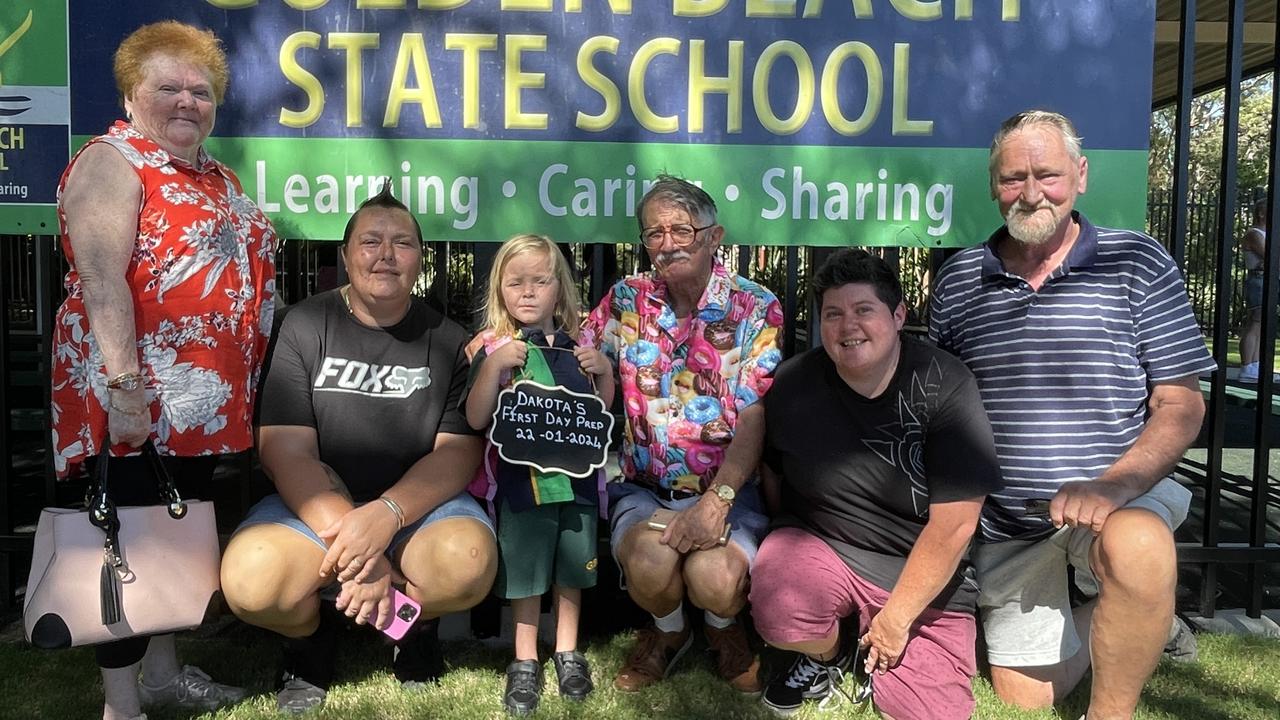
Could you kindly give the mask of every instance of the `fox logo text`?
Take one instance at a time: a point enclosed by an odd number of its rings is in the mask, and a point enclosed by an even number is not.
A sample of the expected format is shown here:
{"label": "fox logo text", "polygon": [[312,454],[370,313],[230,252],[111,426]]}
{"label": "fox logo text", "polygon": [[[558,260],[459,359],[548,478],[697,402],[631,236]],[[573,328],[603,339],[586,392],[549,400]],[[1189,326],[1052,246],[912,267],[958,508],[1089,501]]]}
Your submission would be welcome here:
{"label": "fox logo text", "polygon": [[429,367],[407,367],[400,365],[382,365],[326,356],[312,388],[317,392],[345,392],[375,397],[394,398],[406,398],[419,389],[429,387],[431,381]]}

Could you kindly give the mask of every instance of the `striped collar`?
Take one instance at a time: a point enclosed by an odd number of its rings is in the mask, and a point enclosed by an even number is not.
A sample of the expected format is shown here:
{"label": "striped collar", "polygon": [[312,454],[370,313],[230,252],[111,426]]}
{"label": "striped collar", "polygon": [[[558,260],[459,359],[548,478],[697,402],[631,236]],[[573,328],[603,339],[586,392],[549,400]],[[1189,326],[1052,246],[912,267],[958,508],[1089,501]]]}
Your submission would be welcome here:
{"label": "striped collar", "polygon": [[[1070,271],[1092,266],[1096,263],[1098,256],[1098,229],[1084,216],[1078,211],[1072,210],[1072,218],[1080,227],[1078,236],[1065,261],[1048,276],[1046,282],[1068,274]],[[998,253],[999,244],[1006,241],[1014,242],[1009,238],[1007,226],[1002,226],[983,244],[982,259],[982,276],[984,280],[988,278],[1021,278],[1007,271]]]}

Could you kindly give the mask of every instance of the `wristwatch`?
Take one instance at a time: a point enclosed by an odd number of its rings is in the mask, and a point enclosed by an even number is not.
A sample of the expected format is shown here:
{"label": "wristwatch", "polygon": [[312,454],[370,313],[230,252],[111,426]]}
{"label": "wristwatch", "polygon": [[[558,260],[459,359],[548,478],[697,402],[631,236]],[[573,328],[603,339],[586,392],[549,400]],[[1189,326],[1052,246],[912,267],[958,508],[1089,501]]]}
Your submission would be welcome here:
{"label": "wristwatch", "polygon": [[106,383],[107,389],[116,389],[126,391],[134,391],[143,388],[144,377],[138,373],[122,373],[109,379]]}
{"label": "wristwatch", "polygon": [[709,489],[714,495],[728,507],[732,507],[736,498],[736,491],[730,486],[723,484],[718,484],[713,486]]}

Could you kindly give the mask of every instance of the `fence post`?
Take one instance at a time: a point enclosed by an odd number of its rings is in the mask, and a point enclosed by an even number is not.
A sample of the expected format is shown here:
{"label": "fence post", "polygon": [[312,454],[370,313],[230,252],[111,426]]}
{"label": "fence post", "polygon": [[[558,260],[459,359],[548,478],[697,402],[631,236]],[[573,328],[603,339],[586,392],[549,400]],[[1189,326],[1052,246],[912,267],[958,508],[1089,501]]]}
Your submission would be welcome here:
{"label": "fence post", "polygon": [[[1205,547],[1217,547],[1226,405],[1225,400],[1227,343],[1230,305],[1224,298],[1230,290],[1230,273],[1234,242],[1234,219],[1236,202],[1236,166],[1238,151],[1239,108],[1243,45],[1242,41],[1244,0],[1230,0],[1230,21],[1228,25],[1228,71],[1224,93],[1223,124],[1223,151],[1221,167],[1221,181],[1217,214],[1217,240],[1218,252],[1215,276],[1215,301],[1213,331],[1213,355],[1218,367],[1212,378],[1209,409],[1210,419],[1204,537]],[[1212,616],[1217,582],[1217,566],[1209,563],[1203,573],[1202,610],[1206,616]]]}
{"label": "fence post", "polygon": [[[1270,431],[1272,423],[1273,370],[1275,357],[1274,339],[1276,330],[1277,276],[1280,272],[1280,253],[1277,249],[1276,235],[1280,222],[1280,193],[1277,186],[1280,181],[1280,51],[1272,59],[1272,87],[1270,131],[1269,189],[1266,208],[1266,242],[1261,319],[1258,398],[1254,439],[1252,501],[1250,520],[1250,546],[1261,548],[1266,544],[1267,514],[1270,479]],[[1260,618],[1262,608],[1264,563],[1254,562],[1249,565],[1247,577],[1249,590],[1247,613],[1249,617]],[[1280,23],[1276,23],[1275,47],[1280,49]]]}

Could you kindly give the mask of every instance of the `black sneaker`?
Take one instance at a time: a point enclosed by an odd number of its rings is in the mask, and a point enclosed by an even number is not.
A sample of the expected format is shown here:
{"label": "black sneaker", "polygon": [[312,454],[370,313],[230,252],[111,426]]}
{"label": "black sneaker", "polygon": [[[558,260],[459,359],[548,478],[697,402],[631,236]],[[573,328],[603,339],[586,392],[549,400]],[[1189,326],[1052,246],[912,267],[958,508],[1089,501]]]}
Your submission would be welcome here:
{"label": "black sneaker", "polygon": [[594,689],[587,660],[582,653],[574,651],[555,652],[553,660],[557,676],[559,694],[566,699],[576,701],[583,701]]}
{"label": "black sneaker", "polygon": [[438,637],[439,618],[419,622],[397,643],[393,652],[393,670],[395,677],[401,682],[403,689],[412,691],[423,689],[426,685],[435,681],[444,674],[445,668]]}
{"label": "black sneaker", "polygon": [[504,706],[507,712],[516,715],[530,715],[537,709],[543,685],[541,665],[536,661],[529,660],[521,661],[517,660],[509,665],[506,670],[506,689],[504,695]]}
{"label": "black sneaker", "polygon": [[762,703],[777,715],[788,716],[798,711],[805,701],[824,701],[831,693],[832,688],[829,666],[800,653],[796,653],[796,658],[787,672],[777,677],[766,686],[761,699]]}
{"label": "black sneaker", "polygon": [[337,637],[337,628],[334,620],[322,610],[319,627],[311,636],[300,638],[286,638],[283,647],[284,662],[277,694],[277,706],[283,713],[300,714],[324,703],[332,676],[334,655]]}

